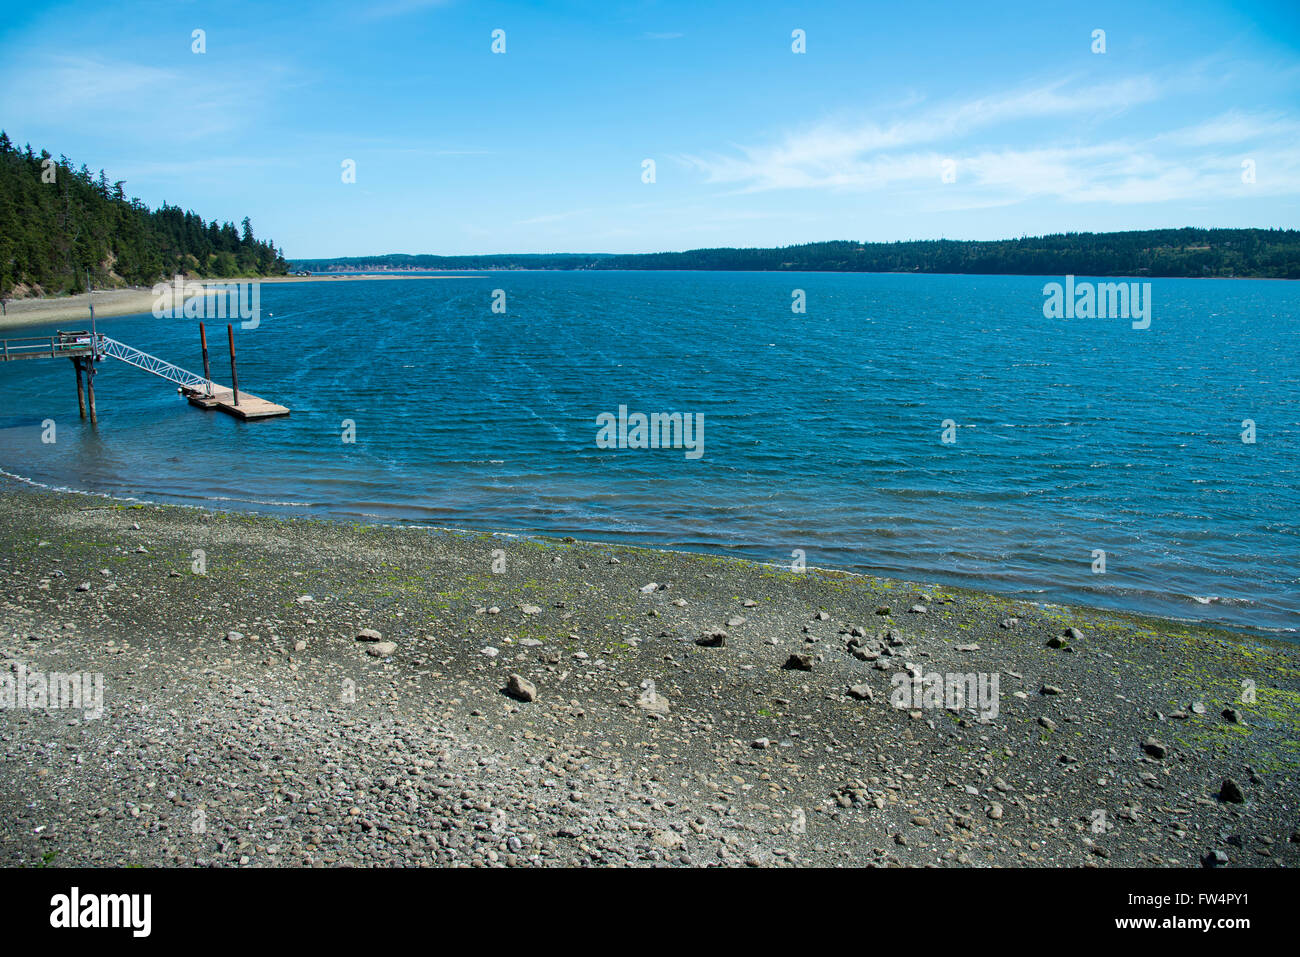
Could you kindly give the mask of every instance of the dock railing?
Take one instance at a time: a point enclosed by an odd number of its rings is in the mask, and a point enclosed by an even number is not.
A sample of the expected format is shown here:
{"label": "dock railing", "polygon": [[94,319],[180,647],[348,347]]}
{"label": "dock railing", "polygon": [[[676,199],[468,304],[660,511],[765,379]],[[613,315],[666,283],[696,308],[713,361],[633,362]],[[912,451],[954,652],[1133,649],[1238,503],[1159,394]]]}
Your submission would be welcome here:
{"label": "dock railing", "polygon": [[91,334],[87,331],[66,332],[60,331],[50,336],[13,338],[0,341],[0,355],[4,361],[37,358],[66,358],[94,353],[94,345]]}

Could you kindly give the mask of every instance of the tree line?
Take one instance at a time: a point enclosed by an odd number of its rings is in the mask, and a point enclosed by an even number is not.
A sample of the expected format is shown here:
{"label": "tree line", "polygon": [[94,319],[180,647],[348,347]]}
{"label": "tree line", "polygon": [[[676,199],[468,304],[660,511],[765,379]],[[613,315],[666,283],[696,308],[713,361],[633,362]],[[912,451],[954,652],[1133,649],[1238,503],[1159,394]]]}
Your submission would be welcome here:
{"label": "tree line", "polygon": [[1276,229],[1204,229],[1188,228],[1097,233],[1078,232],[995,241],[935,240],[863,243],[852,241],[833,241],[769,248],[718,248],[643,254],[549,254],[476,256],[395,255],[293,261],[294,268],[315,271],[402,270],[570,269],[894,272],[983,274],[1258,278],[1300,279],[1300,231]]}
{"label": "tree line", "polygon": [[5,132],[0,130],[0,297],[83,292],[89,277],[95,288],[148,285],[178,275],[205,278],[248,277],[286,273],[289,265],[272,241],[257,239],[247,216],[238,229],[233,223],[206,222],[197,213],[166,204],[153,211],[138,198],[126,199],[123,181],[110,182],[102,169],[95,177],[84,163],[77,169],[65,155],[54,159],[48,151],[16,147]]}

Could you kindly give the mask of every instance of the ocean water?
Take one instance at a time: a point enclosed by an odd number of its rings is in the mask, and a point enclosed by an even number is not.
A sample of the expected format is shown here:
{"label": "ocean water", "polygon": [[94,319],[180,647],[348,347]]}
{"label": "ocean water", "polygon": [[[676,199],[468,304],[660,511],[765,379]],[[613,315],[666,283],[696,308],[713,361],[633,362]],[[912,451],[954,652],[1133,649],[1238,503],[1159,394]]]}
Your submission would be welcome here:
{"label": "ocean water", "polygon": [[[35,482],[152,500],[378,521],[546,533],[732,554],[787,565],[797,549],[809,564],[987,589],[1038,601],[1084,603],[1293,636],[1300,621],[1300,285],[1278,281],[1153,279],[1151,328],[1136,331],[1126,319],[1045,319],[1043,277],[716,273],[506,272],[472,276],[262,286],[260,328],[236,331],[241,387],[294,409],[291,418],[250,424],[188,407],[169,383],[108,359],[96,379],[100,427],[80,423],[70,362],[0,362],[0,468]],[[702,415],[704,451],[597,447],[597,416],[631,411]],[[145,316],[103,319],[100,331],[190,369],[201,370],[196,322]],[[209,323],[215,380],[229,382],[223,323]],[[57,442],[40,441],[45,419],[56,420]],[[795,288],[806,292],[806,314],[790,309]],[[505,290],[505,313],[491,311],[495,289]],[[1245,419],[1255,422],[1256,442],[1241,441]],[[343,442],[344,419],[355,423],[355,443]],[[955,442],[944,443],[944,420],[955,422]],[[1105,551],[1105,573],[1095,573],[1095,550]]]}

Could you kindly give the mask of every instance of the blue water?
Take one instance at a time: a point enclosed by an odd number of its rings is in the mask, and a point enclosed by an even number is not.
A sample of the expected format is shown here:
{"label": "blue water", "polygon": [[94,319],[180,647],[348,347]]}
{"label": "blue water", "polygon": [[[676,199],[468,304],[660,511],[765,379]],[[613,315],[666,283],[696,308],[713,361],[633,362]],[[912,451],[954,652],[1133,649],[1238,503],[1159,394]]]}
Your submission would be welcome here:
{"label": "blue water", "polygon": [[[1044,319],[1041,277],[714,273],[506,272],[473,277],[264,285],[260,329],[237,332],[241,386],[294,409],[289,419],[250,424],[189,408],[166,382],[110,360],[97,378],[99,430],[80,424],[69,362],[0,363],[0,468],[41,483],[152,499],[377,520],[542,532],[736,554],[785,564],[801,548],[809,564],[966,585],[1044,601],[1085,603],[1291,635],[1300,622],[1300,285],[1278,281],[1154,280],[1152,327],[1138,332],[1124,319]],[[703,414],[705,454],[689,461],[682,450],[597,449],[595,416],[628,409]],[[190,368],[201,369],[195,322],[142,316],[103,320],[100,331]],[[229,382],[223,330],[213,337],[214,379]],[[790,311],[794,288],[807,291],[807,314]],[[57,443],[39,441],[46,417],[57,421]],[[944,419],[958,423],[956,444],[940,442]],[[1093,549],[1106,551],[1106,574],[1093,574]],[[343,419],[356,423],[356,443],[341,442]],[[506,290],[506,314],[490,309],[496,288]],[[1256,421],[1256,444],[1240,440],[1246,418]]]}

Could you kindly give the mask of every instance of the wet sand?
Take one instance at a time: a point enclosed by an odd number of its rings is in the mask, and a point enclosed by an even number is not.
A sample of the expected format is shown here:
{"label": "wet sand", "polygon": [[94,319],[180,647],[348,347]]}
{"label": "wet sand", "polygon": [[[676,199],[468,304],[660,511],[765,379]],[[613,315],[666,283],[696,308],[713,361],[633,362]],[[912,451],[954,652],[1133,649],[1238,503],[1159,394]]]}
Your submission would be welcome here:
{"label": "wet sand", "polygon": [[[6,305],[6,314],[0,317],[0,331],[18,330],[25,326],[60,322],[79,323],[89,328],[89,295],[84,293],[75,295],[11,300]],[[124,289],[96,290],[93,294],[96,318],[147,313],[151,312],[157,299],[151,287],[133,287]],[[265,277],[257,281],[264,284],[377,281],[403,279],[452,279],[479,278],[475,276],[385,276],[361,276]],[[206,285],[245,281],[238,279],[224,280],[206,279],[193,282]]]}

